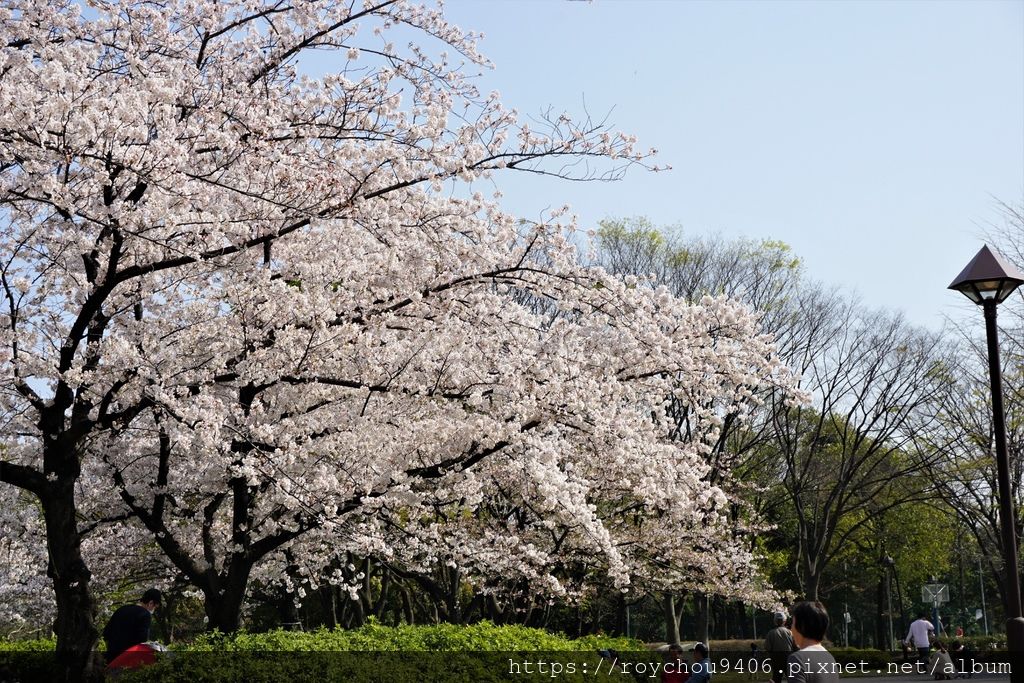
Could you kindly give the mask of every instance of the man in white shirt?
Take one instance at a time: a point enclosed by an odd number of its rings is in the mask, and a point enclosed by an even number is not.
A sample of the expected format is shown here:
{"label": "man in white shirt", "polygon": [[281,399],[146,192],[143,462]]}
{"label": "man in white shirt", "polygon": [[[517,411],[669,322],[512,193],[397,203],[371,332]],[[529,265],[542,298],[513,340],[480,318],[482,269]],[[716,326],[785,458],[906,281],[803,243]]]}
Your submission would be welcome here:
{"label": "man in white shirt", "polygon": [[926,619],[924,613],[920,612],[917,619],[911,625],[904,643],[917,649],[919,657],[919,670],[927,666],[930,652],[931,638],[934,634],[935,628],[933,624]]}

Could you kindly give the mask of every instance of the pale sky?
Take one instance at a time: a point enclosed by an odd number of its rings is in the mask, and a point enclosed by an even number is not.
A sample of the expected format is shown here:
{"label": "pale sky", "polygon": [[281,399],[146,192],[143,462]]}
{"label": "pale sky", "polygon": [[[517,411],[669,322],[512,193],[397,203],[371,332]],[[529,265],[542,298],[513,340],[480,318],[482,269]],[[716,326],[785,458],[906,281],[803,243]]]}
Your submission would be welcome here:
{"label": "pale sky", "polygon": [[583,2],[552,0],[449,0],[445,14],[460,27],[485,32],[482,50],[497,66],[482,77],[482,90],[498,89],[505,104],[527,115],[546,109],[603,117],[659,151],[659,162],[674,168],[659,175],[636,170],[617,183],[582,184],[507,174],[498,180],[506,210],[534,219],[547,208],[570,204],[585,227],[605,217],[646,216],[660,224],[680,224],[687,233],[784,240],[804,259],[811,277],[857,290],[867,304],[903,309],[912,322],[938,328],[944,315],[962,313],[961,296],[945,288],[980,248],[983,229],[1000,219],[996,200],[1024,203],[1024,1],[905,2],[888,1],[716,2],[630,0]]}

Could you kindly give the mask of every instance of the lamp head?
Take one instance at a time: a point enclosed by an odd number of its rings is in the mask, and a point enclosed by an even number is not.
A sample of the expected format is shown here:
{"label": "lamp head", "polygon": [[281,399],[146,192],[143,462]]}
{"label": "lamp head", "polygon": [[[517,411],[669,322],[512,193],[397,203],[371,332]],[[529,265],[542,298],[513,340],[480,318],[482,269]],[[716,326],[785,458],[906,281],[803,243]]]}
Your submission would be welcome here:
{"label": "lamp head", "polygon": [[1019,286],[1024,283],[1024,274],[1002,256],[985,245],[951,284],[948,288],[959,291],[977,304],[983,304],[990,300],[997,304],[1002,302]]}

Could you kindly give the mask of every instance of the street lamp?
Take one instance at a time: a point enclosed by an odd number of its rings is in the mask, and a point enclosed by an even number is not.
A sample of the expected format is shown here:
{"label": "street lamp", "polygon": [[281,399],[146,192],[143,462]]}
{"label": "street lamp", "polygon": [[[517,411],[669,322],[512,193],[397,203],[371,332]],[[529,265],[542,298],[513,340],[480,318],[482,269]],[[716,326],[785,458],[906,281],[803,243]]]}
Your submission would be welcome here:
{"label": "street lamp", "polygon": [[882,560],[883,564],[889,569],[892,578],[895,582],[896,593],[900,612],[900,634],[905,633],[907,629],[906,617],[898,573],[895,560],[889,555],[885,554]]}
{"label": "street lamp", "polygon": [[892,574],[891,570],[895,563],[892,557],[884,553],[880,561],[884,568],[886,588],[886,594],[889,636],[889,641],[888,645],[885,649],[892,652],[895,642],[895,635],[893,629],[892,602],[891,598],[892,588]]}
{"label": "street lamp", "polygon": [[1011,495],[1009,467],[1006,443],[997,328],[997,305],[1003,301],[1019,286],[1024,283],[1024,274],[997,253],[984,246],[948,288],[959,291],[983,308],[986,325],[988,354],[993,414],[993,425],[998,475],[1000,521],[1006,577],[1008,609],[1007,620],[1007,641],[1009,650],[1018,654],[1011,673],[1014,683],[1024,682],[1024,671],[1021,666],[1020,653],[1024,653],[1024,618],[1022,612],[1015,532],[1014,506]]}

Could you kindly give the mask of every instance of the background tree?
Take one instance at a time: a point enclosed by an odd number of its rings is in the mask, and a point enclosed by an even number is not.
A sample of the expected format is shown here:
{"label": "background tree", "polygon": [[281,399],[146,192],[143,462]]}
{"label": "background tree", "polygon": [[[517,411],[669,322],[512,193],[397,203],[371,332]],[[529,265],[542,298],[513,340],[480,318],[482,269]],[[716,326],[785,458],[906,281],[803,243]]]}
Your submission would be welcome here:
{"label": "background tree", "polygon": [[[801,387],[816,396],[813,408],[776,403],[772,408],[773,445],[785,466],[783,482],[795,515],[800,554],[797,570],[805,596],[817,600],[824,570],[867,516],[842,528],[841,519],[868,510],[874,515],[929,494],[932,485],[922,477],[909,478],[922,470],[930,455],[915,436],[922,425],[932,422],[936,398],[944,388],[938,377],[942,348],[935,336],[910,328],[897,317],[863,311],[850,301],[832,309],[833,314],[791,361],[801,374]],[[920,486],[909,487],[907,482],[918,482]]]}
{"label": "background tree", "polygon": [[[937,457],[923,435],[935,424],[941,399],[948,395],[942,370],[946,352],[937,335],[915,330],[894,315],[868,311],[851,298],[803,278],[800,263],[783,243],[686,237],[670,228],[661,231],[643,218],[603,222],[597,233],[601,247],[594,258],[610,269],[649,277],[653,283],[667,283],[678,295],[691,299],[709,292],[723,292],[747,302],[760,315],[763,328],[772,333],[784,358],[801,375],[801,387],[815,398],[810,406],[787,406],[765,393],[763,409],[754,411],[743,424],[726,425],[715,458],[728,458],[731,485],[759,519],[776,528],[762,531],[757,550],[776,586],[820,596],[842,585],[822,584],[836,557],[863,535],[863,529],[903,512],[903,505],[930,505],[935,494],[930,463]],[[667,637],[674,636],[671,604],[665,599]],[[872,577],[878,574],[877,556],[870,561]]]}

